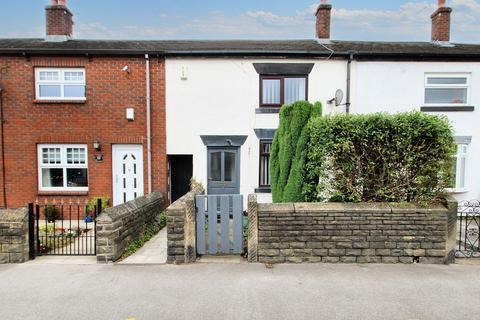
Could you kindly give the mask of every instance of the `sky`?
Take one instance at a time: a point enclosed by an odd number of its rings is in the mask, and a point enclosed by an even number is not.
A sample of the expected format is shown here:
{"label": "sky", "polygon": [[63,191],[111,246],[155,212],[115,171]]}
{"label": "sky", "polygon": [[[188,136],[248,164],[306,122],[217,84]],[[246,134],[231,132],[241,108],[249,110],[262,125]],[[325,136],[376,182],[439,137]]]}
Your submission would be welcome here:
{"label": "sky", "polygon": [[[74,37],[78,39],[250,39],[310,39],[315,37],[315,8],[321,0],[69,0],[68,4],[74,15]],[[430,16],[437,8],[437,0],[328,0],[334,7],[332,14],[332,39],[342,40],[389,41],[429,41],[431,25]],[[44,6],[50,2],[46,0],[1,0],[0,23],[0,38],[40,38],[44,36]],[[480,43],[480,0],[447,0],[447,5],[454,9],[452,17],[452,41],[462,43]]]}

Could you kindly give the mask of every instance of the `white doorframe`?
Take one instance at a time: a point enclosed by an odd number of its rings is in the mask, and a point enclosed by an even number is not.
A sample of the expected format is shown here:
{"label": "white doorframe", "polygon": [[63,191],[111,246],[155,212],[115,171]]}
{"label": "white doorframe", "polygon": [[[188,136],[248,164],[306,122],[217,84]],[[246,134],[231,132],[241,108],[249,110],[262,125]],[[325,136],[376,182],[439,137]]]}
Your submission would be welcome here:
{"label": "white doorframe", "polygon": [[127,202],[144,195],[144,180],[143,145],[118,145],[112,145],[112,162],[113,194],[113,205],[115,206]]}

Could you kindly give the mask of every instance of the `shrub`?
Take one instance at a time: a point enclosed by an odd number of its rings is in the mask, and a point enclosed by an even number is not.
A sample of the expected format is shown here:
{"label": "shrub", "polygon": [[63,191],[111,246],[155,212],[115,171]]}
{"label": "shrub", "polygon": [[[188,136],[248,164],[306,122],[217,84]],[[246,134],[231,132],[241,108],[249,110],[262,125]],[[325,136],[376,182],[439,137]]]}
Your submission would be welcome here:
{"label": "shrub", "polygon": [[108,207],[110,199],[108,199],[110,198],[105,196],[103,197],[95,197],[91,199],[88,203],[86,208],[87,212],[92,213],[93,213],[97,204],[98,199],[101,199],[102,207],[102,211],[106,209]]}
{"label": "shrub", "polygon": [[54,205],[46,205],[45,209],[44,210],[45,217],[47,221],[52,223],[61,218],[61,216],[60,212],[56,206]]}
{"label": "shrub", "polygon": [[450,124],[446,118],[428,115],[418,112],[391,115],[381,113],[370,115],[343,115],[314,119],[308,126],[309,135],[308,150],[303,189],[305,200],[310,201],[378,202],[429,202],[439,197],[450,184],[453,168],[455,148],[454,138]]}
{"label": "shrub", "polygon": [[308,138],[307,124],[311,118],[320,117],[322,112],[322,107],[319,102],[314,105],[305,101],[300,101],[289,105],[285,105],[281,108],[280,115],[280,124],[272,144],[270,173],[271,179],[272,196],[274,202],[294,202],[302,200],[303,172],[305,161]]}

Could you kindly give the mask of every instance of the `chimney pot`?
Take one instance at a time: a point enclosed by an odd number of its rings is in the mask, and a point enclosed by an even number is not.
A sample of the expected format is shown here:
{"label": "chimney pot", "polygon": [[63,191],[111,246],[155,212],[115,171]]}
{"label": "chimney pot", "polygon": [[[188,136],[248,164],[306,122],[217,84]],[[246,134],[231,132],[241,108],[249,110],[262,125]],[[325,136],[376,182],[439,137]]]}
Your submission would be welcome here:
{"label": "chimney pot", "polygon": [[328,4],[326,0],[322,0],[316,11],[316,35],[318,39],[325,40],[330,40],[331,15],[332,5]]}
{"label": "chimney pot", "polygon": [[446,0],[438,0],[438,7],[440,8],[445,7],[446,3]]}

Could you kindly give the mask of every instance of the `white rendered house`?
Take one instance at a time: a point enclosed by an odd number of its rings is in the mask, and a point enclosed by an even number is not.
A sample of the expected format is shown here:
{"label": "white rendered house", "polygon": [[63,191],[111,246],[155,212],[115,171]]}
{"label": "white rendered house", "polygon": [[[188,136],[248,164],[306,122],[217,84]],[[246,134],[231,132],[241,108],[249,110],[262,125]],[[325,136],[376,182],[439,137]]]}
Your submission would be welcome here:
{"label": "white rendered house", "polygon": [[[197,41],[182,44],[189,49],[179,50],[166,57],[167,154],[170,158],[171,189],[178,189],[182,172],[199,180],[210,194],[247,194],[257,192],[260,201],[271,202],[268,166],[271,141],[279,122],[278,113],[280,105],[298,100],[321,101],[325,113],[343,113],[400,112],[418,110],[435,114],[444,114],[452,121],[458,144],[456,183],[451,190],[458,200],[480,199],[480,173],[475,164],[480,162],[480,130],[476,124],[480,102],[480,84],[480,45],[450,44],[450,15],[453,10],[440,3],[438,9],[432,16],[432,42],[409,42],[411,43],[330,41],[330,17],[331,5],[321,4],[317,11],[317,39],[284,41]],[[333,99],[340,90],[344,97],[337,107]]]}

